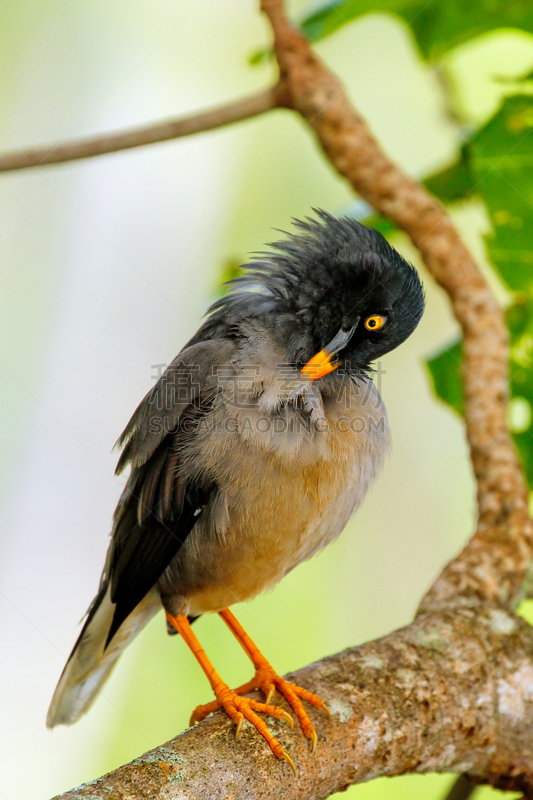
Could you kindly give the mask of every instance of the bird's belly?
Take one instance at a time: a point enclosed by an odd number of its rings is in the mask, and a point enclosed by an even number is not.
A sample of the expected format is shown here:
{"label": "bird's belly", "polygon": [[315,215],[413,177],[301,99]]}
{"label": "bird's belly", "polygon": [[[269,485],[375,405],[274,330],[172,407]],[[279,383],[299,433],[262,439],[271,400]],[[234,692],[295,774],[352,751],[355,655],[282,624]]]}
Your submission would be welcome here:
{"label": "bird's belly", "polygon": [[[352,513],[357,509],[382,466],[390,442],[385,411],[381,409],[383,427],[367,425],[363,431],[354,426],[331,426],[317,446],[315,458],[309,450],[306,459],[270,449],[252,448],[235,440],[235,446],[225,451],[224,470],[218,477],[219,492],[213,506],[202,514],[172,563],[162,593],[170,599],[175,613],[199,614],[216,611],[253,597],[262,591],[275,585],[285,574],[332,542],[342,531]],[[335,422],[331,413],[329,423]]]}
{"label": "bird's belly", "polygon": [[253,597],[276,584],[289,571],[318,552],[340,534],[353,510],[356,502],[356,493],[345,489],[342,497],[334,498],[334,502],[323,504],[313,498],[304,497],[299,500],[292,492],[282,500],[279,496],[275,507],[258,496],[252,514],[231,514],[229,527],[223,541],[211,547],[209,557],[204,549],[201,570],[203,574],[210,572],[202,586],[188,596],[189,613],[194,615],[218,610]]}
{"label": "bird's belly", "polygon": [[253,597],[262,591],[274,586],[289,571],[321,550],[341,533],[351,515],[361,502],[373,476],[374,464],[360,459],[347,471],[328,463],[313,471],[303,470],[289,478],[266,470],[247,484],[233,501],[229,498],[226,527],[217,534],[212,523],[194,530],[182,549],[182,565],[188,576],[179,568],[187,597],[187,613],[194,615],[218,610]]}

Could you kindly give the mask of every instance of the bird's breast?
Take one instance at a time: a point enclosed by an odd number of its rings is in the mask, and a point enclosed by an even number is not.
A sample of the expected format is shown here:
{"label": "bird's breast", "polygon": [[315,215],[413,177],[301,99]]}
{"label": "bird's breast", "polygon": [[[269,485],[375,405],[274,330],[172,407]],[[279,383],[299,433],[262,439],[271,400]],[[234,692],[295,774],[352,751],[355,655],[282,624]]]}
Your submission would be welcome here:
{"label": "bird's breast", "polygon": [[208,514],[202,516],[180,552],[180,572],[187,571],[191,590],[188,613],[205,613],[250,598],[276,583],[290,570],[319,551],[339,535],[352,513],[357,509],[380,470],[389,447],[389,431],[385,407],[371,383],[365,387],[365,395],[340,402],[337,398],[324,401],[321,422],[313,428],[299,427],[286,416],[283,424],[262,412],[235,414],[234,431],[228,435],[227,421],[221,426],[226,433],[217,446],[217,433],[210,437],[211,465],[217,463],[218,496]]}

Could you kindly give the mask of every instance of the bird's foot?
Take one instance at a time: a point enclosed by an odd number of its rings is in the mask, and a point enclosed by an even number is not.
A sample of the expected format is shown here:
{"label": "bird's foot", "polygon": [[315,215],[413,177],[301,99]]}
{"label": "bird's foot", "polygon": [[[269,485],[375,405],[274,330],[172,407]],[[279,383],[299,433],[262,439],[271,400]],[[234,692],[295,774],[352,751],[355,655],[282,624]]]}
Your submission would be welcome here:
{"label": "bird's foot", "polygon": [[304,735],[312,741],[312,750],[315,750],[317,742],[317,735],[314,727],[303,705],[302,700],[306,701],[317,708],[323,710],[330,718],[330,713],[324,702],[317,696],[302,687],[287,680],[277,674],[268,663],[257,669],[255,679],[257,686],[265,695],[267,705],[271,700],[273,695],[276,690],[285,697],[288,703],[298,718]]}
{"label": "bird's foot", "polygon": [[[281,710],[277,707],[269,704],[276,690],[284,696],[298,718],[304,735],[312,742],[312,750],[314,751],[317,741],[317,735],[301,701],[302,699],[322,710],[330,717],[330,713],[327,707],[320,698],[303,688],[279,676],[268,662],[256,668],[255,678],[234,690],[233,694],[242,700],[249,699],[241,696],[255,690],[261,690],[266,698],[265,704],[255,704],[263,708],[256,710],[261,710],[279,719],[283,718],[271,713],[270,709]],[[217,694],[217,700],[207,704],[198,706],[193,712],[190,723],[191,725],[204,719],[210,714],[224,707],[230,716],[233,717]],[[266,724],[259,720],[265,728]],[[263,732],[258,728],[259,732]]]}
{"label": "bird's foot", "polygon": [[200,721],[214,711],[223,708],[229,716],[237,725],[235,736],[239,736],[243,719],[248,720],[265,739],[274,755],[279,759],[285,760],[296,775],[295,767],[292,760],[272,734],[263,719],[259,718],[258,713],[263,713],[286,722],[293,728],[294,724],[291,716],[281,708],[268,703],[262,703],[250,698],[239,696],[238,691],[250,691],[247,684],[235,691],[231,690],[225,683],[221,682],[214,689],[217,700],[205,705],[197,707],[192,714],[190,724]]}

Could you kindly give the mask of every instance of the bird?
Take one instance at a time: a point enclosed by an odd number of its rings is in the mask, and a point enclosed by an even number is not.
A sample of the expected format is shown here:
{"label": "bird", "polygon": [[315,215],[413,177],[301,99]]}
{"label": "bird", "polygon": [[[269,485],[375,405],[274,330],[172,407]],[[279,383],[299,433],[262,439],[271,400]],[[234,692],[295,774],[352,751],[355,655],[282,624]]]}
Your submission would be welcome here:
{"label": "bird", "polygon": [[[294,222],[295,230],[255,255],[227,285],[225,293],[209,308],[204,322],[140,403],[117,442],[120,453],[116,472],[130,471],[113,518],[110,542],[98,590],[54,692],[47,717],[47,727],[74,722],[90,708],[123,650],[160,609],[164,609],[168,633],[179,633],[206,675],[216,699],[193,710],[191,724],[222,708],[236,724],[237,736],[244,718],[251,722],[275,755],[295,770],[294,763],[264,722],[270,716],[293,726],[293,716],[271,701],[276,691],[285,697],[314,751],[318,738],[305,704],[330,713],[321,698],[278,675],[229,608],[275,586],[286,574],[337,538],[379,474],[390,449],[390,432],[385,405],[372,379],[373,363],[406,340],[420,321],[426,300],[418,273],[379,232],[350,217],[313,209],[313,215]],[[191,626],[199,616],[217,612],[252,661],[255,677],[233,691],[210,661]]]}

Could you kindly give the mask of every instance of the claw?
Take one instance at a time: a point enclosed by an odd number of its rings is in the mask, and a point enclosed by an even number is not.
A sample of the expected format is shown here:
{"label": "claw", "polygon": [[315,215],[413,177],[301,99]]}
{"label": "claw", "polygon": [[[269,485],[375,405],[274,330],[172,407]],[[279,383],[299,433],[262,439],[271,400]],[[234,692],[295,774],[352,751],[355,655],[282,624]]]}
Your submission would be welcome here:
{"label": "claw", "polygon": [[290,756],[287,754],[285,750],[282,750],[281,754],[278,758],[285,760],[289,765],[293,773],[294,777],[296,777],[296,771],[294,763]]}
{"label": "claw", "polygon": [[317,743],[317,734],[302,704],[302,699],[306,700],[316,707],[324,710],[329,716],[329,711],[321,699],[315,695],[275,674],[272,674],[271,679],[277,689],[286,699],[298,718],[305,736],[311,740],[313,753],[315,751]]}
{"label": "claw", "polygon": [[238,739],[241,731],[241,728],[244,717],[244,715],[240,714],[240,716],[238,720],[236,729],[235,734],[235,739]]}
{"label": "claw", "polygon": [[287,722],[291,729],[292,731],[294,728],[294,721],[291,715],[290,715],[284,711],[282,711],[282,715],[281,719]]}
{"label": "claw", "polygon": [[265,702],[268,706],[270,704],[273,694],[274,696],[275,691],[275,687],[271,684],[266,695],[266,699]]}

